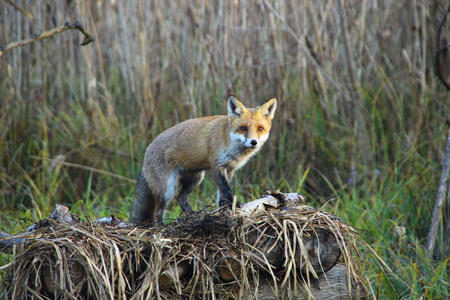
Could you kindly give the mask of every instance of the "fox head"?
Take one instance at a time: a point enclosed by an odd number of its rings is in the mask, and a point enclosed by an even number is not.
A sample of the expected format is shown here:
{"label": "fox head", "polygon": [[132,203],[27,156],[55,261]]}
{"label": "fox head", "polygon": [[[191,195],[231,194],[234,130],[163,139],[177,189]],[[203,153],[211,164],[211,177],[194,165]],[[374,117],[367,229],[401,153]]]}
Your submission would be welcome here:
{"label": "fox head", "polygon": [[246,108],[236,97],[231,95],[228,99],[227,103],[228,115],[230,119],[230,135],[231,141],[241,143],[245,148],[254,149],[261,147],[268,138],[271,126],[271,122],[274,116],[277,104],[277,100],[273,98],[267,101],[262,105],[255,108]]}

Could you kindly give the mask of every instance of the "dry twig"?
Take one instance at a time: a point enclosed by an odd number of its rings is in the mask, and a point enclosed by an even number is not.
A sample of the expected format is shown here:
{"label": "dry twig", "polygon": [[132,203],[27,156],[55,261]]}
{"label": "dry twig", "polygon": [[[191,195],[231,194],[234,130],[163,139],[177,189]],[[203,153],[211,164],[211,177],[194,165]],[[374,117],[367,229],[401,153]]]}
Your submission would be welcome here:
{"label": "dry twig", "polygon": [[72,23],[67,22],[62,26],[40,33],[36,34],[32,34],[29,38],[22,40],[10,43],[6,45],[0,47],[0,57],[6,52],[14,48],[24,46],[38,40],[44,39],[55,35],[62,32],[73,29],[76,29],[81,31],[85,37],[81,44],[82,46],[86,45],[95,40],[95,38],[92,34],[85,30],[82,23],[80,21],[76,21]]}

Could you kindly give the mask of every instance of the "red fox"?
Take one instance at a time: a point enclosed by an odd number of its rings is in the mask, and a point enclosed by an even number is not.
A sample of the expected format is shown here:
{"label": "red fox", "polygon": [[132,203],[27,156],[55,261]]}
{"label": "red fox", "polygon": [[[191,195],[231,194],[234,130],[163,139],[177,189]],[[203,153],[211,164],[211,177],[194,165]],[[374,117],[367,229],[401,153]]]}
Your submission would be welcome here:
{"label": "red fox", "polygon": [[192,209],[188,202],[188,196],[203,180],[205,171],[209,171],[218,188],[218,207],[225,205],[231,208],[233,198],[233,194],[229,183],[234,171],[242,166],[258,151],[268,138],[277,103],[276,99],[272,98],[259,107],[253,108],[246,108],[236,97],[231,95],[228,99],[227,104],[228,116],[212,116],[187,120],[165,131],[156,137],[146,150],[142,169],[136,184],[135,195],[129,220],[136,223],[145,222],[162,222],[165,208],[175,196],[178,189],[177,202],[185,213],[193,213]]}

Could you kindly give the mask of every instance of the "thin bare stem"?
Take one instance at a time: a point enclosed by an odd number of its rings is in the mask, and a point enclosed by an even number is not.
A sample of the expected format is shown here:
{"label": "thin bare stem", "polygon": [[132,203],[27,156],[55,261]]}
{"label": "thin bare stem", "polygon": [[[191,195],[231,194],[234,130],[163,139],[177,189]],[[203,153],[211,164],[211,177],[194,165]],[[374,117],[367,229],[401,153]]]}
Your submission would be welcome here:
{"label": "thin bare stem", "polygon": [[450,134],[449,134],[445,150],[444,161],[441,174],[437,197],[434,208],[433,212],[432,221],[428,235],[427,240],[427,248],[430,254],[433,254],[437,238],[439,224],[441,223],[442,218],[442,214],[444,203],[445,194],[446,194],[447,183],[449,179],[450,159]]}
{"label": "thin bare stem", "polygon": [[311,55],[311,53],[308,48],[304,45],[300,39],[292,29],[287,23],[270,4],[265,0],[263,2],[266,7],[273,13],[276,18],[280,20],[283,25],[285,25],[286,29],[289,33],[297,42],[308,60],[315,68],[321,72],[323,76],[339,90],[341,90],[339,86],[331,77],[319,64],[315,58]]}
{"label": "thin bare stem", "polygon": [[67,166],[86,170],[90,171],[109,176],[117,178],[135,184],[137,180],[135,180],[122,176],[109,172],[102,170],[90,167],[72,163],[67,162],[55,159],[52,159],[34,156],[30,156],[31,158],[39,160],[43,160],[53,162]]}
{"label": "thin bare stem", "polygon": [[441,66],[440,58],[442,54],[450,52],[450,45],[446,45],[442,47],[440,45],[440,40],[442,29],[446,21],[447,17],[447,16],[450,12],[450,5],[449,5],[445,14],[443,18],[438,27],[437,33],[437,37],[436,41],[437,45],[437,49],[435,56],[435,65],[436,73],[438,77],[445,87],[449,90],[450,90],[450,83],[447,82],[443,73],[443,69]]}
{"label": "thin bare stem", "polygon": [[33,15],[30,13],[26,11],[21,7],[15,3],[11,0],[6,0],[6,2],[7,2],[11,5],[16,9],[25,15],[26,15],[28,19],[33,20]]}

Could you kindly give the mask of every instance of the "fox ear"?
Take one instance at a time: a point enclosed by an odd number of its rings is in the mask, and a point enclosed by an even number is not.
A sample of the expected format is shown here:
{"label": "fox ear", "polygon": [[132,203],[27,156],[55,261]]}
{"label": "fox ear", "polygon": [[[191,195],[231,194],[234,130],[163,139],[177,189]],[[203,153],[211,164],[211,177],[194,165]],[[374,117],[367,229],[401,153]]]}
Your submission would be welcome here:
{"label": "fox ear", "polygon": [[240,117],[246,109],[245,107],[235,96],[231,95],[228,98],[227,104],[228,114],[229,117]]}
{"label": "fox ear", "polygon": [[277,100],[274,98],[272,98],[264,103],[258,110],[265,116],[270,120],[272,120],[274,116],[275,111],[277,106]]}

